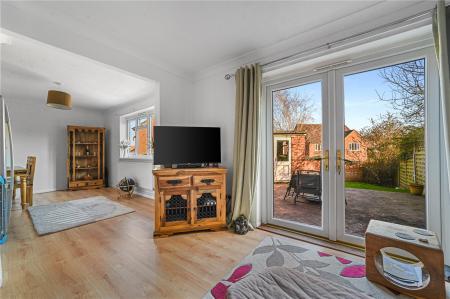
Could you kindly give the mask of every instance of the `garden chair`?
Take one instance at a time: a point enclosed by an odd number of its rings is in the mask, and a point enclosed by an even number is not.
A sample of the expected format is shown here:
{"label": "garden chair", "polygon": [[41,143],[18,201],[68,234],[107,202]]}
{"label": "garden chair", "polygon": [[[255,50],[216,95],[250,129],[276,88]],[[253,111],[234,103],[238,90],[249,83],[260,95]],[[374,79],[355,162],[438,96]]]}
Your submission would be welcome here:
{"label": "garden chair", "polygon": [[[322,190],[321,185],[321,173],[317,171],[302,171],[298,173],[298,178],[296,186],[294,203],[296,203],[298,195],[303,196],[308,200],[321,202],[321,195]],[[305,196],[306,194],[313,196]]]}
{"label": "garden chair", "polygon": [[298,175],[299,177],[298,171],[296,171],[292,173],[291,176],[286,192],[283,199],[284,201],[286,198],[286,197],[290,196],[292,191],[296,196],[296,192],[298,183]]}

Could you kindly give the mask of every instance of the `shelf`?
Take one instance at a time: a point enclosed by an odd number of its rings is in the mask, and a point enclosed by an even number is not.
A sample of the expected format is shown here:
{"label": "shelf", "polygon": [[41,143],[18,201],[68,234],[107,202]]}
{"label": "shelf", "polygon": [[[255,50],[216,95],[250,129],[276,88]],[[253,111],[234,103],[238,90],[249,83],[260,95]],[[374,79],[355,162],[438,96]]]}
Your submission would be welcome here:
{"label": "shelf", "polygon": [[79,142],[75,142],[75,145],[96,145],[99,143],[95,142],[82,142],[84,143]]}
{"label": "shelf", "polygon": [[96,169],[99,167],[77,167],[74,169],[79,170],[85,170]]}
{"label": "shelf", "polygon": [[76,160],[78,158],[96,158],[99,156],[89,155],[81,155],[79,156],[75,156]]}

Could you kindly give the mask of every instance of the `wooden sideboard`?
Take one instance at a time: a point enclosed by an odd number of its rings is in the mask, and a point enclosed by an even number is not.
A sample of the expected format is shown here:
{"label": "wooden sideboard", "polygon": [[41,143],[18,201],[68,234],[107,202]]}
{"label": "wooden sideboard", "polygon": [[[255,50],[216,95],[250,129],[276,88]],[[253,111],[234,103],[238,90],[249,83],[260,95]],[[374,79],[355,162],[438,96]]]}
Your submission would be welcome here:
{"label": "wooden sideboard", "polygon": [[155,182],[155,225],[154,236],[165,236],[180,232],[184,232],[200,230],[219,230],[226,227],[226,176],[227,170],[224,168],[205,168],[177,169],[165,168],[153,171]]}

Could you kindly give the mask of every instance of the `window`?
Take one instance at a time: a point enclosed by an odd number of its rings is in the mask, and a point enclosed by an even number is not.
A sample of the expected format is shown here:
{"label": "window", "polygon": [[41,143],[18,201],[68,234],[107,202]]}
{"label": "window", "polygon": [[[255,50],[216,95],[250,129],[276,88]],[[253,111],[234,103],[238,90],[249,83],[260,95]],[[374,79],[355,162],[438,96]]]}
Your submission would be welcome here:
{"label": "window", "polygon": [[147,111],[131,114],[123,117],[126,128],[126,133],[121,139],[121,147],[122,151],[121,156],[123,158],[150,158],[152,154],[152,134],[154,122],[152,111],[148,110]]}
{"label": "window", "polygon": [[318,143],[320,144],[314,144],[314,148],[316,152],[323,150],[322,149],[322,144]]}
{"label": "window", "polygon": [[278,140],[277,143],[277,161],[289,161],[289,142],[286,140]]}
{"label": "window", "polygon": [[135,155],[136,135],[136,119],[131,119],[127,120],[127,139],[129,143],[129,149],[128,153],[131,155]]}
{"label": "window", "polygon": [[359,151],[360,149],[360,144],[358,143],[349,143],[349,151]]}

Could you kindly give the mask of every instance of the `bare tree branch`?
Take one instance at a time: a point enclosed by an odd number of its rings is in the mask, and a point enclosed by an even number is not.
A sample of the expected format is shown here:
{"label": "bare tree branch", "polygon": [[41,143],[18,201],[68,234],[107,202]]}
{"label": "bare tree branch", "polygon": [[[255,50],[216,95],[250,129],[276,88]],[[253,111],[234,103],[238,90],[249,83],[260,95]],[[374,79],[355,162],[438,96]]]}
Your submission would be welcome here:
{"label": "bare tree branch", "polygon": [[384,68],[379,71],[379,74],[389,86],[391,90],[391,94],[386,95],[385,93],[381,94],[377,91],[377,94],[380,100],[390,102],[393,108],[398,111],[400,116],[406,125],[424,126],[425,108],[425,63],[423,59],[413,61],[404,63]]}
{"label": "bare tree branch", "polygon": [[312,115],[314,111],[314,105],[310,96],[302,95],[298,93],[294,93],[286,90],[275,91],[273,95],[273,127],[275,131],[287,131],[289,132],[294,130],[297,124],[302,124],[310,122],[314,120]]}

